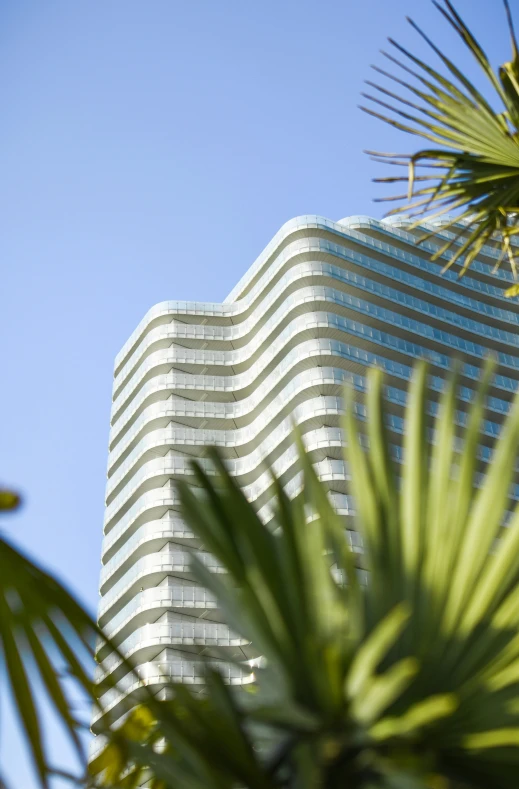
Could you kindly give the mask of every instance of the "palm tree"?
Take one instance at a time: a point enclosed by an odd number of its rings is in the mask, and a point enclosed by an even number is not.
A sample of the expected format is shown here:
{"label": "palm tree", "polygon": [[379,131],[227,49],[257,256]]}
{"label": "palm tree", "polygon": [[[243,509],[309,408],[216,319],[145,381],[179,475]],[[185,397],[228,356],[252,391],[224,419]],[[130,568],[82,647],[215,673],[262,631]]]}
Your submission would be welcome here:
{"label": "palm tree", "polygon": [[213,449],[214,477],[193,463],[198,489],[181,484],[184,518],[226,570],[226,574],[212,574],[193,555],[192,570],[199,582],[213,593],[231,629],[254,644],[263,659],[241,669],[254,682],[237,691],[226,686],[216,670],[208,668],[206,694],[199,697],[182,685],[172,686],[173,698],[167,701],[151,700],[134,711],[91,767],[96,779],[107,786],[136,787],[149,777],[153,789],[311,788],[388,789],[511,789],[517,785],[519,759],[519,505],[508,514],[519,445],[519,395],[513,403],[483,477],[478,452],[493,364],[489,362],[464,422],[458,410],[456,372],[447,381],[434,421],[427,400],[427,367],[418,363],[408,397],[402,466],[395,466],[386,421],[382,374],[370,371],[366,421],[361,435],[352,393],[347,393],[344,423],[352,490],[357,510],[355,526],[362,536],[362,555],[353,553],[343,522],[334,510],[298,436],[305,493],[290,501],[274,476],[275,510],[272,522],[264,526]]}
{"label": "palm tree", "polygon": [[[369,81],[376,94],[362,94],[372,105],[362,109],[398,129],[426,140],[431,146],[410,154],[369,152],[377,161],[409,169],[406,176],[375,179],[386,183],[405,182],[408,186],[407,194],[386,198],[402,203],[389,214],[405,212],[413,219],[415,228],[425,219],[436,217],[448,211],[454,213],[446,227],[459,223],[454,237],[438,249],[433,258],[446,257],[445,269],[464,258],[460,274],[464,274],[485,243],[494,240],[502,250],[497,266],[506,254],[516,277],[518,272],[511,240],[519,231],[519,52],[508,1],[503,0],[511,36],[512,58],[495,72],[485,53],[449,0],[432,1],[460,37],[490,84],[492,96],[488,101],[462,71],[430,39],[411,19],[410,23],[443,65],[443,74],[390,38],[391,52],[382,53],[397,69],[397,75],[374,66],[375,71],[397,86],[393,90]],[[512,286],[506,295],[519,295],[519,286]],[[423,240],[434,235],[434,231],[423,236]]]}

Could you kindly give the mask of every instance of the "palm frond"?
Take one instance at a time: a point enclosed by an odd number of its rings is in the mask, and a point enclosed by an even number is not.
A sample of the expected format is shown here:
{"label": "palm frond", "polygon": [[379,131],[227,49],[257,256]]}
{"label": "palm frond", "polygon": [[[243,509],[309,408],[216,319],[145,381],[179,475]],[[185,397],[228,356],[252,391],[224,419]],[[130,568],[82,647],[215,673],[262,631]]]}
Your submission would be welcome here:
{"label": "palm frond", "polygon": [[[405,165],[408,169],[408,194],[389,198],[403,203],[388,214],[407,213],[413,220],[412,229],[448,210],[457,212],[456,220],[461,226],[462,244],[451,238],[435,256],[446,258],[445,269],[463,260],[460,276],[466,271],[486,243],[494,242],[508,258],[514,275],[516,271],[515,253],[510,241],[519,228],[519,55],[508,1],[504,2],[512,43],[512,59],[495,72],[482,48],[456,11],[450,0],[433,3],[462,40],[490,84],[493,99],[489,102],[461,70],[433,42],[415,22],[408,20],[422,40],[440,61],[448,77],[391,39],[390,45],[403,57],[403,61],[389,53],[383,53],[405,76],[398,76],[375,66],[375,71],[405,90],[403,95],[373,82],[367,82],[380,95],[362,94],[370,104],[362,107],[365,112],[404,132],[423,138],[435,146],[409,154],[375,154],[374,158],[387,164]],[[423,177],[416,174],[422,167],[436,169],[435,183],[423,187]],[[393,183],[395,178],[376,178],[378,182]],[[510,289],[504,294],[510,298],[516,292]]]}
{"label": "palm frond", "polygon": [[[207,671],[207,698],[191,694],[184,685],[175,685],[169,689],[176,694],[173,702],[152,702],[153,716],[147,706],[138,706],[116,733],[111,732],[109,744],[89,766],[91,774],[99,784],[106,786],[129,787],[141,786],[144,780],[152,780],[152,789],[167,789],[174,786],[183,789],[231,789],[237,782],[252,789],[273,789],[273,784],[259,763],[250,738],[243,727],[244,714],[216,671]],[[166,740],[161,747],[160,740]]]}
{"label": "palm frond", "polygon": [[278,480],[272,478],[273,518],[267,525],[258,518],[215,450],[210,450],[216,474],[208,477],[195,462],[198,490],[181,485],[184,518],[217,558],[227,573],[214,575],[194,559],[192,572],[217,598],[223,615],[237,632],[258,645],[262,660],[241,664],[244,672],[254,671],[255,683],[237,692],[210,669],[205,696],[196,696],[184,686],[170,686],[171,700],[149,704],[129,718],[92,767],[105,786],[135,786],[146,774],[159,787],[271,788],[278,787],[397,787],[467,789],[515,789],[519,770],[519,506],[512,497],[519,444],[519,394],[513,403],[483,478],[477,458],[487,395],[495,365],[488,361],[461,432],[457,420],[459,370],[455,369],[441,396],[437,418],[432,420],[428,406],[428,367],[418,363],[408,395],[403,462],[397,468],[392,458],[381,372],[370,371],[366,422],[358,422],[352,392],[345,392],[346,455],[357,512],[355,526],[362,537],[363,552],[360,564],[351,548],[343,519],[337,514],[304,449],[304,436],[296,434],[304,493],[290,501]]}
{"label": "palm frond", "polygon": [[[91,670],[96,642],[102,635],[89,615],[70,593],[55,579],[35,564],[4,538],[0,538],[0,657],[33,763],[42,787],[48,787],[50,776],[63,773],[50,764],[45,738],[39,696],[43,687],[48,701],[66,730],[76,751],[81,771],[87,766],[82,736],[88,729],[88,721],[77,715],[77,700],[73,703],[70,696],[71,679],[83,692],[84,698],[88,703],[87,718],[90,713],[90,704],[96,701],[105,688],[92,682]],[[20,497],[14,493],[6,490],[0,492],[0,511],[13,511],[20,505]]]}

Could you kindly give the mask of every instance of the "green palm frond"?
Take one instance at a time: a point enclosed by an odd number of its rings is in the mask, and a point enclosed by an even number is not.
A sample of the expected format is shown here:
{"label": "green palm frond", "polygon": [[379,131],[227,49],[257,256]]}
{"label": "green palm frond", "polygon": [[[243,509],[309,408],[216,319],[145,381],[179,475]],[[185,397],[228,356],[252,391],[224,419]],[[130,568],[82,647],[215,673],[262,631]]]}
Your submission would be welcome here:
{"label": "green palm frond", "polygon": [[[390,38],[389,42],[397,54],[382,52],[399,71],[399,76],[374,66],[375,71],[397,86],[393,90],[371,81],[367,83],[375,92],[362,94],[371,104],[363,110],[400,130],[422,138],[431,146],[410,154],[392,154],[368,151],[377,161],[409,169],[407,176],[375,179],[387,183],[407,182],[407,194],[382,199],[405,201],[388,214],[407,213],[417,228],[424,219],[431,219],[448,212],[455,214],[445,227],[459,224],[453,237],[433,255],[433,260],[446,255],[445,269],[460,261],[464,261],[460,274],[464,273],[486,243],[494,241],[501,250],[496,268],[506,254],[516,277],[517,271],[512,239],[519,231],[519,52],[508,1],[504,0],[512,44],[512,59],[495,72],[486,55],[449,0],[433,3],[460,37],[490,84],[493,101],[488,101],[476,87],[411,19],[411,25],[442,63],[444,75]],[[433,232],[423,236],[422,241],[433,236]],[[507,296],[518,295],[510,289]]]}
{"label": "green palm frond", "polygon": [[[382,373],[371,370],[363,438],[349,392],[344,425],[358,530],[364,543],[361,562],[351,549],[343,519],[338,516],[304,449],[302,436],[298,436],[304,493],[292,501],[273,477],[274,510],[271,522],[264,526],[214,449],[210,451],[216,474],[210,477],[195,462],[196,488],[180,485],[185,520],[227,571],[213,575],[194,558],[192,568],[196,578],[216,596],[223,615],[233,630],[253,643],[262,657],[251,666],[242,664],[243,673],[254,671],[254,683],[236,691],[226,686],[211,669],[205,696],[196,696],[184,686],[171,685],[172,699],[138,708],[134,715],[147,723],[139,728],[132,714],[92,769],[105,786],[136,786],[143,776],[154,777],[156,789],[179,787],[329,788],[514,789],[519,769],[519,504],[509,511],[519,445],[519,395],[511,407],[484,478],[476,457],[494,365],[488,362],[461,433],[457,423],[457,372],[447,381],[434,424],[427,409],[427,366],[418,364],[409,392],[402,466],[394,468],[387,432]],[[426,441],[426,431],[433,429],[433,442]]]}
{"label": "green palm frond", "polygon": [[175,698],[172,702],[149,699],[147,706],[141,705],[135,709],[117,731],[108,733],[109,741],[106,747],[89,766],[95,785],[110,786],[119,789],[131,789],[142,786],[148,779],[151,789],[167,789],[174,786],[178,789],[230,789],[237,784],[255,789],[273,789],[273,784],[260,763],[254,749],[252,740],[245,731],[244,724],[246,717],[216,671],[208,670],[206,680],[206,692],[204,696],[192,694],[184,685],[174,685]]}
{"label": "green palm frond", "polygon": [[0,511],[7,511],[14,510],[19,507],[20,503],[20,496],[16,492],[9,490],[4,489],[0,489]]}
{"label": "green palm frond", "polygon": [[[93,620],[69,592],[54,578],[32,562],[4,538],[0,538],[0,658],[27,744],[42,787],[48,787],[50,775],[63,774],[49,761],[39,699],[43,688],[49,702],[71,738],[83,770],[86,762],[81,734],[88,730],[88,721],[83,721],[70,697],[71,682],[82,689],[85,699],[93,702],[105,690],[102,685],[95,686],[90,675],[96,639],[102,637]],[[16,493],[4,489],[0,494],[0,511],[13,511],[21,501]]]}

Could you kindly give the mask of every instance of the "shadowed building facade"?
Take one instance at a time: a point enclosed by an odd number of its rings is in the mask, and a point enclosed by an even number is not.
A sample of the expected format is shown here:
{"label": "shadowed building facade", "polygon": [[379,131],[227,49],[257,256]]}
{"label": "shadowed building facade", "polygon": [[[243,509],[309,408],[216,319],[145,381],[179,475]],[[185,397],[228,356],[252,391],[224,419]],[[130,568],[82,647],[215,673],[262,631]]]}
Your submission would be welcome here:
{"label": "shadowed building facade", "polygon": [[[463,422],[463,403],[469,401],[483,358],[491,348],[499,359],[499,370],[491,388],[484,441],[494,439],[519,379],[519,306],[504,299],[502,290],[511,280],[509,273],[491,274],[499,253],[487,246],[462,280],[454,271],[439,274],[446,260],[431,262],[430,255],[448,234],[439,224],[435,240],[417,247],[418,231],[409,232],[404,222],[381,222],[365,217],[351,217],[337,223],[315,216],[301,216],[285,224],[223,303],[166,301],[151,308],[115,359],[98,622],[134,662],[141,680],[159,693],[170,680],[202,686],[202,657],[213,656],[227,681],[238,685],[250,681],[257,653],[222,622],[214,600],[190,577],[189,550],[195,548],[203,562],[216,573],[221,569],[181,521],[175,480],[191,480],[189,458],[203,458],[206,444],[216,445],[263,519],[270,519],[271,482],[262,462],[269,462],[291,497],[302,489],[291,433],[292,422],[298,423],[320,478],[326,482],[337,510],[346,516],[351,512],[340,422],[343,405],[340,391],[347,381],[364,391],[366,369],[375,363],[386,372],[386,394],[391,406],[391,430],[398,458],[406,387],[415,358],[426,357],[431,365],[431,411],[453,354],[464,359],[459,420]],[[110,691],[105,700],[115,718],[121,708],[122,693],[139,691],[123,676],[120,691]],[[104,654],[98,675],[119,670],[116,656]],[[244,671],[221,658],[224,654],[243,663]],[[480,446],[482,461],[489,457],[489,447]],[[357,534],[349,532],[353,546],[358,549]]]}

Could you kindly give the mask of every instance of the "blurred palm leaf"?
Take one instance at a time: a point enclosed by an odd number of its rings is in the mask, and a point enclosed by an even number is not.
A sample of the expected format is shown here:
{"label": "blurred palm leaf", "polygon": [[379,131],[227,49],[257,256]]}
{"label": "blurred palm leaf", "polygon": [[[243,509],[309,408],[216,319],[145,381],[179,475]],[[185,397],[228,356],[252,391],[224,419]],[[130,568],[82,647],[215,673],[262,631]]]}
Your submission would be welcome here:
{"label": "blurred palm leaf", "polygon": [[[396,128],[427,140],[433,147],[423,149],[413,154],[392,154],[369,151],[378,161],[408,168],[408,176],[375,179],[387,183],[408,182],[408,194],[384,199],[408,201],[389,213],[396,214],[404,211],[416,220],[413,227],[418,227],[422,219],[436,217],[448,211],[456,214],[444,227],[462,222],[454,236],[434,253],[433,260],[447,254],[446,269],[460,259],[465,259],[460,274],[465,272],[484,245],[493,239],[501,249],[498,265],[506,253],[515,276],[517,271],[511,240],[519,231],[519,53],[508,2],[504,0],[512,44],[512,59],[495,72],[482,48],[457,13],[449,0],[434,1],[435,5],[459,36],[490,83],[493,98],[489,102],[476,87],[411,19],[410,24],[439,58],[445,70],[442,74],[393,40],[389,40],[397,55],[382,52],[401,72],[400,77],[374,66],[375,71],[397,84],[395,90],[368,81],[376,94],[362,94],[373,105],[362,109]],[[415,175],[421,167],[426,174]],[[422,241],[435,234],[424,235]],[[507,295],[518,295],[511,290]]]}
{"label": "blurred palm leaf", "polygon": [[[42,786],[48,788],[50,776],[59,771],[50,764],[46,748],[40,706],[37,699],[43,688],[49,701],[69,735],[83,767],[86,761],[80,734],[88,729],[88,723],[82,721],[70,699],[70,680],[80,687],[89,701],[103,692],[103,686],[93,686],[90,668],[94,653],[95,641],[100,635],[96,625],[82,607],[60,583],[33,563],[3,537],[0,541],[0,656],[16,710],[25,734],[30,753]],[[0,512],[17,509],[20,502],[18,495],[4,489],[0,494]]]}
{"label": "blurred palm leaf", "polygon": [[118,789],[133,789],[149,781],[150,789],[167,789],[174,786],[178,789],[206,789],[210,787],[229,789],[237,784],[258,789],[268,789],[273,786],[255,754],[252,740],[246,733],[243,725],[245,716],[216,671],[209,671],[207,675],[207,693],[203,696],[193,694],[183,685],[174,685],[175,699],[170,702],[149,698],[147,706],[142,705],[135,709],[116,732],[107,732],[109,739],[108,746],[88,765],[97,785],[112,786]]}
{"label": "blurred palm leaf", "polygon": [[[350,393],[345,423],[357,525],[363,540],[362,570],[351,550],[342,519],[335,512],[298,437],[305,494],[291,501],[274,478],[274,520],[265,527],[214,450],[210,450],[217,476],[211,478],[195,463],[198,490],[181,485],[184,518],[228,572],[214,576],[193,557],[193,570],[200,582],[214,593],[230,627],[254,643],[263,656],[249,690],[236,691],[225,686],[216,673],[209,673],[206,697],[194,696],[185,686],[171,686],[173,699],[136,710],[93,766],[93,772],[109,786],[137,786],[144,775],[154,777],[156,789],[174,787],[329,787],[415,789],[515,789],[519,767],[519,507],[506,517],[519,444],[519,396],[513,404],[483,479],[476,459],[486,395],[494,366],[489,362],[473,402],[462,438],[456,433],[457,377],[453,373],[442,395],[432,446],[425,438],[430,425],[426,404],[427,367],[419,364],[409,393],[402,468],[393,468],[379,371],[371,371],[366,426],[369,449],[360,433]],[[144,714],[146,727],[134,726]]]}

